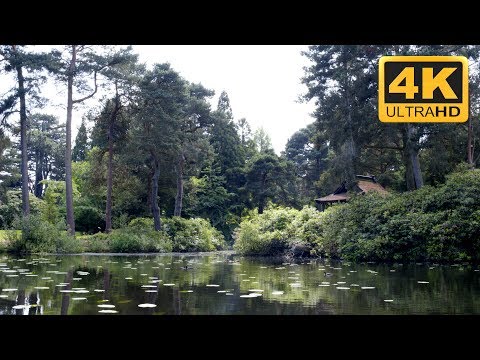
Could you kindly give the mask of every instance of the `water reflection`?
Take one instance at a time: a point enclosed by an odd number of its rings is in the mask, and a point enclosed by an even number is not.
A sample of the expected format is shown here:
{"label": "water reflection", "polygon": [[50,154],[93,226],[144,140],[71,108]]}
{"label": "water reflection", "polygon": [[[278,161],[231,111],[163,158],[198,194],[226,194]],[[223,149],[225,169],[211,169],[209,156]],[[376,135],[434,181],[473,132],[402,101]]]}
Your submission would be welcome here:
{"label": "water reflection", "polygon": [[0,256],[0,314],[23,315],[141,314],[171,315],[196,314],[451,314],[480,314],[480,273],[478,268],[467,264],[452,266],[441,266],[437,264],[391,265],[360,264],[316,260],[292,263],[269,259],[246,259],[227,252],[203,255],[121,256],[91,255],[30,257],[24,258]]}

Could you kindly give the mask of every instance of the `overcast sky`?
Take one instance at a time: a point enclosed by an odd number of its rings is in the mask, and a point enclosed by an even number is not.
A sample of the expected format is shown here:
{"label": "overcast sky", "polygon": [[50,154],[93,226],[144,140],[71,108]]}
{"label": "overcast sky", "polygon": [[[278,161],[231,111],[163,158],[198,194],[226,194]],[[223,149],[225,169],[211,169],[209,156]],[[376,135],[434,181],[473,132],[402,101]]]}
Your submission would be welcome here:
{"label": "overcast sky", "polygon": [[[313,101],[307,104],[298,102],[298,97],[306,92],[306,88],[299,79],[303,76],[303,66],[308,65],[308,60],[300,54],[308,46],[282,45],[255,45],[251,46],[241,45],[222,46],[218,45],[196,45],[192,46],[180,45],[135,45],[133,50],[138,53],[141,61],[151,65],[156,62],[168,62],[188,81],[202,84],[207,88],[215,90],[215,96],[212,100],[212,108],[216,107],[219,94],[224,90],[228,93],[235,120],[245,117],[251,125],[253,130],[262,127],[269,133],[275,150],[278,154],[283,150],[287,140],[294,132],[314,121],[310,114],[314,111]],[[64,88],[50,84],[44,87],[44,96],[50,99],[52,105],[42,111],[58,115],[63,123],[66,114],[65,105],[66,99]],[[74,111],[73,122],[73,135],[75,136],[85,109],[97,104],[99,99],[92,99]],[[42,50],[49,48],[41,46]],[[4,88],[1,83],[0,88]]]}

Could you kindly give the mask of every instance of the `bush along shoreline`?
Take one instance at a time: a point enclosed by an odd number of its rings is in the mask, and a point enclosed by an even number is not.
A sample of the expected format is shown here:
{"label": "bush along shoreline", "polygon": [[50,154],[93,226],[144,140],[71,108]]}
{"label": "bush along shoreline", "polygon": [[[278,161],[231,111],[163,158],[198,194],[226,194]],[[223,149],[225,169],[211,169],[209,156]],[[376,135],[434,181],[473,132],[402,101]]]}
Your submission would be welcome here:
{"label": "bush along shoreline", "polygon": [[163,219],[163,230],[155,231],[153,225],[153,219],[145,218],[138,218],[133,220],[125,227],[116,229],[109,233],[99,233],[74,237],[67,235],[64,223],[52,224],[44,220],[38,215],[30,215],[28,220],[15,222],[16,228],[23,231],[10,231],[6,232],[2,251],[14,253],[77,253],[90,252],[103,253],[107,252],[122,253],[144,253],[151,252],[155,253],[176,252],[204,252],[222,250],[227,248],[224,236],[206,220],[201,218],[185,219],[177,217]]}
{"label": "bush along shoreline", "polygon": [[480,170],[468,170],[449,175],[446,183],[438,187],[425,186],[420,189],[406,193],[383,196],[373,193],[355,196],[347,203],[330,207],[324,212],[318,212],[312,207],[305,207],[301,210],[281,207],[272,207],[265,210],[263,214],[253,212],[242,221],[234,236],[235,240],[234,249],[242,255],[275,256],[319,256],[360,262],[364,261],[385,262],[435,262],[444,263],[480,261]]}

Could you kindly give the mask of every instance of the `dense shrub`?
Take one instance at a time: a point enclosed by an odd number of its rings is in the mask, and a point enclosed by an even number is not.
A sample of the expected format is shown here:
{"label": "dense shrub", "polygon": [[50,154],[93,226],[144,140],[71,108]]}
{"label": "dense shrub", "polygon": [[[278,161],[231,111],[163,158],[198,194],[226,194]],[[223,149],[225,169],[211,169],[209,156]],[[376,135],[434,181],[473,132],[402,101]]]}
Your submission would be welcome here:
{"label": "dense shrub", "polygon": [[176,217],[168,219],[163,219],[163,231],[154,231],[153,218],[137,218],[130,221],[128,227],[114,230],[109,234],[100,233],[82,237],[86,250],[92,252],[119,252],[123,253],[148,252],[164,252],[177,251],[181,252],[192,251],[210,251],[223,249],[226,245],[222,234],[203,219],[186,219]]}
{"label": "dense shrub", "polygon": [[76,230],[81,232],[88,233],[95,233],[101,230],[105,227],[105,220],[102,214],[98,209],[91,206],[77,206],[74,208],[75,218],[75,226]]}
{"label": "dense shrub", "polygon": [[325,215],[314,208],[306,206],[301,211],[289,208],[267,208],[261,215],[254,211],[243,221],[235,232],[234,236],[235,240],[234,249],[242,254],[249,255],[294,255],[292,256],[321,254],[323,252],[322,243],[322,223],[321,218]]}
{"label": "dense shrub", "polygon": [[183,252],[194,251],[211,251],[224,249],[226,245],[223,234],[212,226],[207,220],[200,218],[186,219],[178,217],[173,217],[164,220],[163,224],[165,232],[169,235],[172,240],[173,246],[173,251]]}
{"label": "dense shrub", "polygon": [[10,252],[21,253],[73,253],[82,252],[83,248],[81,242],[77,240],[73,237],[68,235],[65,229],[65,224],[61,222],[54,224],[45,221],[38,215],[31,214],[27,219],[20,220],[16,219],[11,226],[22,231],[12,231],[7,233],[6,250]]}
{"label": "dense shrub", "polygon": [[466,170],[449,175],[446,183],[436,188],[427,186],[415,191],[384,196],[373,193],[355,196],[346,204],[332,206],[323,213],[316,212],[313,208],[305,208],[300,212],[290,209],[269,209],[261,215],[257,214],[243,221],[236,232],[235,249],[244,254],[267,255],[286,252],[296,241],[311,248],[311,254],[342,258],[357,261],[426,261],[445,262],[480,261],[480,170]]}

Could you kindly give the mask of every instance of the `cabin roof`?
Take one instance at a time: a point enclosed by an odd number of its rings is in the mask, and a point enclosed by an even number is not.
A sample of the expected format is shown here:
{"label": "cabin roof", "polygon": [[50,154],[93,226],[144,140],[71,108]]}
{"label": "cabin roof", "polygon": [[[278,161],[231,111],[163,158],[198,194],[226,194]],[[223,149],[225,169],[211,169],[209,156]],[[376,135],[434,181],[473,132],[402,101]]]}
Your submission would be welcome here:
{"label": "cabin roof", "polygon": [[[387,194],[388,192],[383,186],[376,182],[375,176],[361,175],[357,175],[357,186],[360,191],[358,193],[366,193],[371,191],[375,191],[381,194]],[[314,200],[317,202],[322,203],[336,202],[347,201],[350,197],[345,186],[345,181],[331,194]]]}

